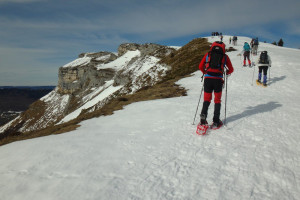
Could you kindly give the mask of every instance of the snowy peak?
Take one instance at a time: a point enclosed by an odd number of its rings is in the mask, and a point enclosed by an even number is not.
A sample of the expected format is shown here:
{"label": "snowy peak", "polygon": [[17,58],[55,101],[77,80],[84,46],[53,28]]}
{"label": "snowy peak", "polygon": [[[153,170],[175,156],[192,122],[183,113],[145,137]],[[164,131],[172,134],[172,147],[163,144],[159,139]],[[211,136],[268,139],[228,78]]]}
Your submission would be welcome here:
{"label": "snowy peak", "polygon": [[83,53],[78,56],[78,58],[71,62],[61,67],[66,68],[84,66],[90,64],[88,63],[96,64],[103,63],[107,63],[112,61],[116,59],[117,57],[114,53],[108,52],[100,52],[96,53]]}
{"label": "snowy peak", "polygon": [[118,56],[122,56],[123,55],[127,52],[130,51],[134,51],[138,50],[140,51],[142,56],[149,55],[149,56],[162,57],[169,54],[169,53],[173,52],[174,48],[175,47],[170,47],[157,44],[149,43],[141,45],[140,44],[132,43],[124,43],[126,44],[121,44],[118,49]]}

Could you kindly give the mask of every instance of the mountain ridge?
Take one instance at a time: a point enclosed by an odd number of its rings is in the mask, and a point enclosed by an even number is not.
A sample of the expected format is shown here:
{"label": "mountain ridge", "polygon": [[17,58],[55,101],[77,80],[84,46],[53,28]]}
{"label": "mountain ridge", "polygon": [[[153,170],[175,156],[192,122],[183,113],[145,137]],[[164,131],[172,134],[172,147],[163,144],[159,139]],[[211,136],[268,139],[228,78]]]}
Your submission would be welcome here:
{"label": "mountain ridge", "polygon": [[[59,68],[59,79],[57,87],[51,93],[32,104],[27,111],[23,112],[20,116],[13,121],[0,128],[0,132],[2,131],[0,144],[4,144],[21,138],[22,139],[64,132],[63,130],[70,130],[65,127],[72,127],[71,130],[81,121],[93,117],[97,117],[103,115],[112,114],[114,110],[122,109],[123,106],[133,102],[148,100],[159,98],[165,98],[185,95],[186,93],[184,89],[177,86],[175,82],[181,78],[197,70],[198,63],[201,58],[209,49],[209,44],[206,39],[200,38],[193,40],[179,49],[175,49],[172,47],[148,43],[142,45],[138,44],[121,44],[118,50],[118,56],[110,52],[84,53],[80,54],[77,59]],[[103,93],[109,93],[104,96]]]}

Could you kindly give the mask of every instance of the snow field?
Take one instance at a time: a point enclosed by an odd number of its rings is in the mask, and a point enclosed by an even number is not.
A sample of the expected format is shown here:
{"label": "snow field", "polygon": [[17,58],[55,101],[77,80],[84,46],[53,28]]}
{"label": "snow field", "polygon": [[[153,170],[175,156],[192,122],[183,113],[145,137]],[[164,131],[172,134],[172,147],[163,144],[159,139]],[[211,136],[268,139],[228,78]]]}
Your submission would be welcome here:
{"label": "snow field", "polygon": [[[168,199],[224,199],[228,200],[237,199],[300,199],[300,167],[299,102],[300,98],[299,91],[300,60],[298,50],[277,47],[267,44],[260,43],[259,51],[264,49],[270,52],[272,63],[270,85],[266,88],[261,87],[252,82],[253,69],[257,78],[257,69],[241,67],[241,60],[237,55],[241,50],[243,41],[251,42],[251,38],[239,37],[237,51],[228,53],[236,71],[228,79],[227,118],[227,125],[218,130],[208,132],[205,136],[196,136],[196,126],[192,124],[202,85],[199,71],[192,76],[181,80],[177,83],[188,89],[188,96],[135,103],[128,106],[110,116],[96,118],[82,122],[77,130],[64,134],[17,142],[0,147],[0,199],[89,199],[133,199],[137,200]],[[210,106],[208,121],[212,122],[213,102]],[[201,100],[196,121],[198,122],[202,104]],[[221,117],[224,118],[224,94]],[[225,36],[224,40],[227,46],[229,36]],[[213,41],[217,37],[208,39]]]}
{"label": "snow field", "polygon": [[104,85],[100,87],[96,90],[94,91],[85,98],[82,100],[85,100],[86,103],[84,105],[72,112],[67,115],[58,123],[56,124],[59,124],[70,121],[70,120],[74,119],[79,116],[82,111],[82,110],[87,109],[95,105],[118,90],[122,88],[124,86],[118,86],[114,87],[113,84],[114,81],[112,79],[111,81],[107,81]]}

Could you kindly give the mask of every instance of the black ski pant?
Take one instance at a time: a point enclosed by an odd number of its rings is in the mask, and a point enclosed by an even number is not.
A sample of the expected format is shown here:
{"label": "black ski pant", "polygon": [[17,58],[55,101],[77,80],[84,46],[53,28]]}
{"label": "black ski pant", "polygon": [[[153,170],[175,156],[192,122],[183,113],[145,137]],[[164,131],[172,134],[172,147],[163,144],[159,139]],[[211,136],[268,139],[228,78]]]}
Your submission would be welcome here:
{"label": "black ski pant", "polygon": [[244,60],[245,62],[247,58],[249,62],[250,58],[250,51],[245,51],[243,55],[244,55]]}
{"label": "black ski pant", "polygon": [[215,104],[214,109],[213,123],[214,122],[218,123],[220,120],[221,101],[221,100],[223,84],[223,79],[205,78],[204,83],[204,100],[202,110],[200,114],[205,116],[206,119],[208,111],[208,110],[212,97],[212,92],[214,92],[215,99],[214,100]]}
{"label": "black ski pant", "polygon": [[262,73],[263,70],[263,75],[267,75],[268,67],[269,66],[259,66],[259,73]]}

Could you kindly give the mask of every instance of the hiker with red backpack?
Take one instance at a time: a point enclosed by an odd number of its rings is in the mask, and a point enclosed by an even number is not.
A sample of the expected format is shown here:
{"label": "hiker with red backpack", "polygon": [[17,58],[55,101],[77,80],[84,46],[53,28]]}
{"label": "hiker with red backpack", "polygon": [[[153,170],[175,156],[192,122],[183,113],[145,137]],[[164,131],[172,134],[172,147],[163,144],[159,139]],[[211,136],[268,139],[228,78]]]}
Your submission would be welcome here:
{"label": "hiker with red backpack", "polygon": [[204,100],[202,109],[200,117],[201,118],[200,125],[208,126],[207,119],[206,121],[209,106],[211,102],[212,98],[212,92],[214,92],[214,101],[215,105],[214,108],[213,125],[210,127],[214,129],[221,127],[223,124],[220,118],[221,101],[223,85],[224,81],[223,78],[223,74],[227,75],[231,74],[234,70],[230,59],[225,53],[225,44],[222,42],[214,42],[211,47],[209,52],[205,54],[201,61],[199,65],[199,69],[203,72],[204,80]]}

